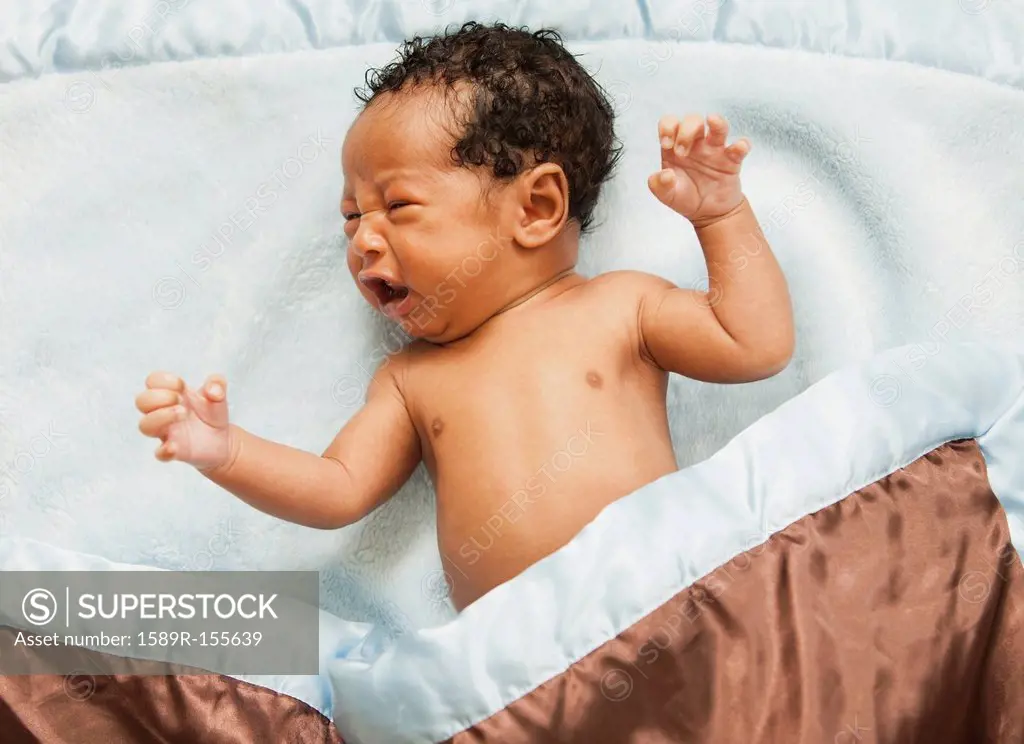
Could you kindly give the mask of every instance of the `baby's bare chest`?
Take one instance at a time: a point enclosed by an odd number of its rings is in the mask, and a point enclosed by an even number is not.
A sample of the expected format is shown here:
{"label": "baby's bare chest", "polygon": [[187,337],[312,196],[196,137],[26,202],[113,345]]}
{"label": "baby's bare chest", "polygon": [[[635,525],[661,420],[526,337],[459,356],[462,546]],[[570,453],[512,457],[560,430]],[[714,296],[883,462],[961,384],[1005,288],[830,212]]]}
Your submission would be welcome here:
{"label": "baby's bare chest", "polygon": [[410,367],[407,389],[411,411],[423,445],[425,461],[433,472],[443,460],[462,463],[461,472],[476,470],[464,466],[467,457],[479,467],[490,470],[525,467],[563,448],[573,437],[596,426],[624,431],[635,428],[629,420],[646,416],[641,409],[660,408],[665,400],[656,374],[637,361],[626,333],[595,333],[582,328],[573,333],[557,333],[553,329],[524,338],[508,333],[500,343],[484,343],[453,350],[450,355],[438,354]]}
{"label": "baby's bare chest", "polygon": [[490,416],[495,409],[515,407],[525,410],[534,405],[553,407],[559,400],[566,404],[572,401],[598,403],[602,396],[624,383],[629,370],[628,357],[621,339],[596,337],[592,335],[547,332],[533,335],[510,335],[499,343],[483,343],[454,350],[451,354],[441,353],[410,370],[411,387],[419,409],[425,413],[445,413],[449,416]]}

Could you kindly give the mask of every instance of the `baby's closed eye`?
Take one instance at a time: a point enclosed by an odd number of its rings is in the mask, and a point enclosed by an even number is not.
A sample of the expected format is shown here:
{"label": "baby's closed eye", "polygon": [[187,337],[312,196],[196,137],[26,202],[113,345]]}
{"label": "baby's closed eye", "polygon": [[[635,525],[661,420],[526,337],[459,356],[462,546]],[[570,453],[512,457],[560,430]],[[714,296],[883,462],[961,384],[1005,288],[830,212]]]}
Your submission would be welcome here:
{"label": "baby's closed eye", "polygon": [[387,214],[391,223],[397,225],[409,224],[415,221],[421,213],[421,210],[424,205],[419,202],[407,200],[394,200],[387,203]]}

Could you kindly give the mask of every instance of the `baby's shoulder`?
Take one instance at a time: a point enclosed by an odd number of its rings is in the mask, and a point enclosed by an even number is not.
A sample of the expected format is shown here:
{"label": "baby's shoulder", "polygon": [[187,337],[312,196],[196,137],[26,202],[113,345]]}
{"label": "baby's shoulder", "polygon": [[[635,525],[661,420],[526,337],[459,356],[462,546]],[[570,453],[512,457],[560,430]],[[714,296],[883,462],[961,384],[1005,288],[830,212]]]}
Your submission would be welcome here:
{"label": "baby's shoulder", "polygon": [[639,301],[645,296],[652,292],[660,291],[673,286],[668,280],[653,274],[635,270],[617,270],[598,275],[590,280],[589,284],[594,292],[602,294],[602,299],[607,299],[609,295],[621,300],[626,300],[630,299]]}
{"label": "baby's shoulder", "polygon": [[392,372],[398,382],[403,383],[409,374],[417,369],[435,364],[444,357],[445,348],[420,339],[415,339],[409,342],[398,351],[389,355],[388,362]]}
{"label": "baby's shoulder", "polygon": [[392,350],[387,350],[385,354],[377,357],[373,376],[378,382],[389,381],[401,386],[410,369],[423,362],[424,358],[429,356],[432,345],[419,340],[414,340]]}

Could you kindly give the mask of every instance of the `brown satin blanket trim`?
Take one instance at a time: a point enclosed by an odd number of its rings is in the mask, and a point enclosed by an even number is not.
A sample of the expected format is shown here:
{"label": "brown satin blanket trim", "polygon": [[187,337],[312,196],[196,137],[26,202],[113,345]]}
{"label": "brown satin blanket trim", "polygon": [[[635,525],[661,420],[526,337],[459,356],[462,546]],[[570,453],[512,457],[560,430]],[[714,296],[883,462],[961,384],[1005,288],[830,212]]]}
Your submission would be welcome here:
{"label": "brown satin blanket trim", "polygon": [[670,744],[868,744],[1024,743],[1024,569],[1010,542],[1005,513],[989,487],[984,461],[975,441],[944,444],[911,464],[776,533],[769,540],[720,567],[560,674],[479,724],[451,738],[451,742]]}
{"label": "brown satin blanket trim", "polygon": [[[269,689],[229,677],[149,661],[121,660],[136,671],[162,674],[158,676],[91,674],[86,670],[105,668],[101,653],[83,649],[61,649],[62,654],[74,653],[81,673],[68,675],[0,676],[0,744],[58,744],[136,744],[143,743],[222,744],[287,743],[344,744],[332,722],[304,702]],[[3,626],[0,635],[13,636],[18,632]],[[18,648],[34,654],[36,649]],[[10,648],[7,638],[3,647]]]}

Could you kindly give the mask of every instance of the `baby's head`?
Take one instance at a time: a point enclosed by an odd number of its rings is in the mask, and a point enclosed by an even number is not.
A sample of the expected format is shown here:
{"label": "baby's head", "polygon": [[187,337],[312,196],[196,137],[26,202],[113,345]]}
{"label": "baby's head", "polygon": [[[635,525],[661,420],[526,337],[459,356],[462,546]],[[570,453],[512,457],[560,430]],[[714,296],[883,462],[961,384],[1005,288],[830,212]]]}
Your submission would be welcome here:
{"label": "baby's head", "polygon": [[367,73],[367,86],[356,93],[365,106],[347,134],[343,150],[344,189],[341,206],[348,240],[348,264],[364,297],[414,336],[441,343],[461,338],[523,295],[576,264],[579,235],[590,227],[602,184],[610,177],[619,154],[613,127],[613,111],[603,91],[551,31],[526,32],[499,24],[488,26],[471,23],[452,33],[404,42],[398,61]]}

